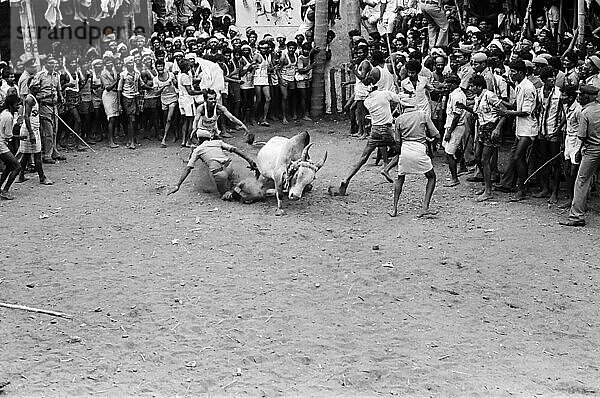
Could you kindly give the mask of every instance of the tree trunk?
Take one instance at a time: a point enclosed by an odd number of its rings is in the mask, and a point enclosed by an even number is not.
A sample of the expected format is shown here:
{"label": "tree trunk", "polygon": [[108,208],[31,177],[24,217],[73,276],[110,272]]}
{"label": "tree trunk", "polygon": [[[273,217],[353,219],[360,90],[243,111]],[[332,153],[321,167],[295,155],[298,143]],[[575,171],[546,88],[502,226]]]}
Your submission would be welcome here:
{"label": "tree trunk", "polygon": [[347,9],[348,31],[356,29],[361,30],[361,15],[359,3],[359,0],[348,0],[344,3],[346,3]]}
{"label": "tree trunk", "polygon": [[577,43],[580,47],[582,46],[584,42],[585,22],[585,10],[584,5],[585,1],[583,0],[578,0],[577,10],[578,20],[578,26],[579,34],[578,38]]}
{"label": "tree trunk", "polygon": [[320,48],[319,52],[315,54],[312,82],[311,109],[311,113],[312,117],[316,117],[321,116],[324,112],[325,105],[324,102],[325,80],[326,43],[326,39],[328,28],[328,0],[316,0],[315,9],[315,24],[314,35],[315,45]]}

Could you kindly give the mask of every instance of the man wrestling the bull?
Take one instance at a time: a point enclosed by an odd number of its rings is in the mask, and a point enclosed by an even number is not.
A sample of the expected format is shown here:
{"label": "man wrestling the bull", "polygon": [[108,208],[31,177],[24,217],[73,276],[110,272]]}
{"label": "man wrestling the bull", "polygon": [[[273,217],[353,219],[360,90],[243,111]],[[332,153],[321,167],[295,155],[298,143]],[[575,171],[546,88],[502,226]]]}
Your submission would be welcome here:
{"label": "man wrestling the bull", "polygon": [[256,163],[247,155],[237,148],[222,141],[214,138],[214,134],[209,137],[200,137],[207,139],[194,149],[186,166],[177,184],[168,194],[169,195],[177,192],[194,167],[197,160],[199,159],[207,165],[210,171],[219,193],[223,200],[238,200],[246,203],[250,203],[264,199],[265,195],[264,191],[259,188],[254,190],[256,184],[253,184],[247,179],[239,183],[235,184],[235,174],[231,162],[231,158],[226,155],[224,151],[232,152],[244,159],[248,163],[251,170],[257,170]]}

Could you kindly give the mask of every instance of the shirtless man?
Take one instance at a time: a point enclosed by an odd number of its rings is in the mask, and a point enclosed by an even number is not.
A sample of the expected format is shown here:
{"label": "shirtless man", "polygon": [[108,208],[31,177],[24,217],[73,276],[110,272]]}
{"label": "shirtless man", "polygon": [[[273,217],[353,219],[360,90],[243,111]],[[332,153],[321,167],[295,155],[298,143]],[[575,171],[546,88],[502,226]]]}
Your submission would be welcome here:
{"label": "shirtless man", "polygon": [[223,115],[238,126],[240,128],[244,130],[244,135],[247,135],[247,142],[251,144],[254,140],[254,135],[248,133],[248,130],[244,123],[231,114],[229,110],[224,106],[217,103],[217,95],[215,91],[211,89],[207,89],[203,94],[205,101],[198,106],[192,127],[192,131],[199,139],[204,138],[212,139],[216,136],[219,136],[219,132],[217,127],[217,123],[219,116]]}

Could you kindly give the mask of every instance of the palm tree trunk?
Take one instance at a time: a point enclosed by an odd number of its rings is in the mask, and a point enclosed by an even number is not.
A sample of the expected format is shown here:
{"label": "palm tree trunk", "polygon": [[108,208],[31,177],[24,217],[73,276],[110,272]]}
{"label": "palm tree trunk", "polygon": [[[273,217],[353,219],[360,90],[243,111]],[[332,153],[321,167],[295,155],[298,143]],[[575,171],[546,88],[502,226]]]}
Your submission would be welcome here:
{"label": "palm tree trunk", "polygon": [[361,18],[360,11],[359,0],[347,0],[346,3],[347,10],[348,32],[357,28],[360,32],[361,26]]}
{"label": "palm tree trunk", "polygon": [[314,34],[315,46],[319,47],[320,51],[315,54],[315,65],[313,69],[312,84],[311,107],[311,116],[316,117],[320,116],[324,113],[325,103],[324,105],[325,78],[324,74],[326,57],[326,39],[328,28],[328,0],[316,0],[315,9],[315,27]]}

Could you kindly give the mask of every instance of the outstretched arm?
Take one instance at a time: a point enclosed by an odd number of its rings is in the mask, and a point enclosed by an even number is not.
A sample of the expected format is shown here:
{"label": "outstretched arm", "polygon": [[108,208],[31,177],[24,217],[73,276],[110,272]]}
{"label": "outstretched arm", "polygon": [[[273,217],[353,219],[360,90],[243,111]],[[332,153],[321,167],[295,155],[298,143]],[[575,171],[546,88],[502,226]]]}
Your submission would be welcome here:
{"label": "outstretched arm", "polygon": [[167,195],[170,195],[177,192],[182,184],[190,173],[192,169],[192,167],[188,166],[186,166],[177,184]]}
{"label": "outstretched arm", "polygon": [[234,153],[241,157],[243,159],[250,165],[250,169],[252,170],[256,170],[257,168],[255,161],[246,154],[237,148],[235,147],[234,147],[230,149],[230,152]]}
{"label": "outstretched arm", "polygon": [[217,103],[218,110],[226,117],[240,128],[242,128],[248,134],[248,130],[244,123],[242,122],[232,114],[231,113],[225,106],[218,104]]}

